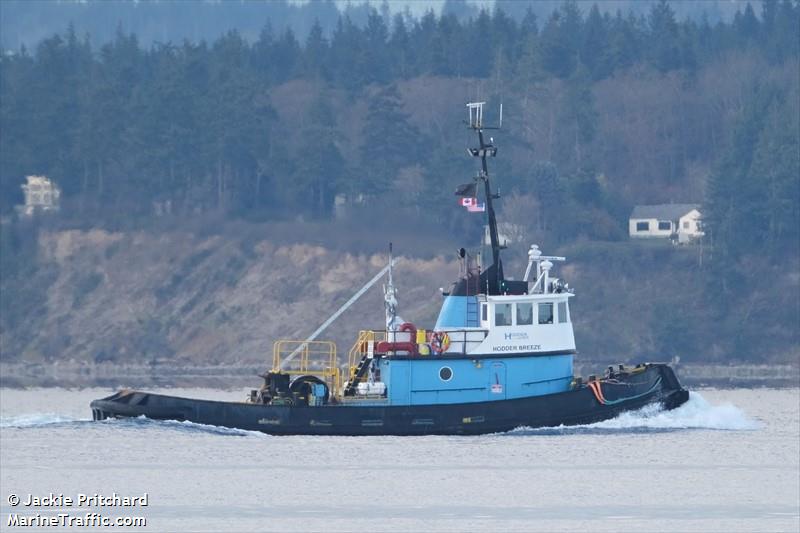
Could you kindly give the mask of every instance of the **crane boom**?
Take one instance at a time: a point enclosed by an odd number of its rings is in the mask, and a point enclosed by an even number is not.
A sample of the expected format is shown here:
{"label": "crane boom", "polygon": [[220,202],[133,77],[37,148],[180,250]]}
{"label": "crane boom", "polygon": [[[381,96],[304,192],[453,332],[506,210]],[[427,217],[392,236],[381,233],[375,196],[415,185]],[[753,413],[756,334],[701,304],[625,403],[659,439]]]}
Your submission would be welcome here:
{"label": "crane boom", "polygon": [[[379,280],[380,280],[391,267],[391,262],[377,274],[358,291],[334,313],[307,338],[303,342],[309,342],[314,340],[332,323],[365,293]],[[304,349],[305,344],[301,344],[281,361],[281,369],[287,364],[299,353]]]}

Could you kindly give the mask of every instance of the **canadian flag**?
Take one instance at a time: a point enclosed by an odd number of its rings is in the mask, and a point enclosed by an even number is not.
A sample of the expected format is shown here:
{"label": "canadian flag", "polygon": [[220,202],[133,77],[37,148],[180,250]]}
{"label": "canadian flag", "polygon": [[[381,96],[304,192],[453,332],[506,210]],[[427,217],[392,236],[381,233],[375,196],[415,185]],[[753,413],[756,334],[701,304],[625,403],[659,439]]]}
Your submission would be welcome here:
{"label": "canadian flag", "polygon": [[474,207],[478,205],[477,198],[473,197],[465,197],[460,199],[461,205],[461,206],[466,207]]}

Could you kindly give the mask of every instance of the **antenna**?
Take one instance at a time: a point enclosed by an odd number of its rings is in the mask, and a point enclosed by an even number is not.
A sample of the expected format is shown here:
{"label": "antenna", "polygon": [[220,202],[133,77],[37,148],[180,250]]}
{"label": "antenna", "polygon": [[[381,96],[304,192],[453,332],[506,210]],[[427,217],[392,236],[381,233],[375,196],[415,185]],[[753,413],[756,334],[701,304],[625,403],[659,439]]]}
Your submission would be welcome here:
{"label": "antenna", "polygon": [[388,270],[389,278],[389,286],[393,288],[393,280],[392,276],[393,270],[393,243],[389,241],[389,272]]}
{"label": "antenna", "polygon": [[484,126],[483,121],[483,108],[486,102],[472,102],[465,105],[469,111],[469,119],[468,124],[471,129],[478,130],[487,130],[485,129],[494,130],[502,128],[502,118],[503,114],[502,109],[503,107],[501,102],[500,106],[499,123],[497,126]]}
{"label": "antenna", "polygon": [[482,129],[482,123],[483,107],[485,104],[485,102],[472,102],[474,103],[469,103],[465,106],[469,109],[469,126],[474,129]]}

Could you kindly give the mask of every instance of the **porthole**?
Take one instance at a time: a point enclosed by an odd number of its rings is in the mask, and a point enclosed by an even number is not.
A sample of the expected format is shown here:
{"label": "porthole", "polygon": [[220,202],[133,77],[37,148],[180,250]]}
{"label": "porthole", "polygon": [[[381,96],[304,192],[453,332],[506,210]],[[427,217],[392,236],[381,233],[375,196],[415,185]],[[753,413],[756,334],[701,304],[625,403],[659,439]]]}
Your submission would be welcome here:
{"label": "porthole", "polygon": [[453,373],[451,368],[446,366],[441,368],[440,367],[439,375],[440,379],[444,381],[449,381],[452,377]]}

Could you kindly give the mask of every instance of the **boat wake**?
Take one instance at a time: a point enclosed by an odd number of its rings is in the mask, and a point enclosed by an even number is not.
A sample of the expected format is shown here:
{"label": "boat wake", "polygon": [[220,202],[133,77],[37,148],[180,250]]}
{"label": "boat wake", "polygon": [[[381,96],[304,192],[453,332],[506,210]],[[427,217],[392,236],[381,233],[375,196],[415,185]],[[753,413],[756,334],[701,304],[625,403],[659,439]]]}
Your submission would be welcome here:
{"label": "boat wake", "polygon": [[760,425],[733,404],[712,405],[697,392],[690,392],[689,400],[683,405],[676,409],[668,411],[655,404],[646,406],[639,410],[623,413],[615,418],[591,424],[574,426],[563,426],[547,428],[519,428],[507,434],[511,435],[526,435],[603,434],[626,433],[650,433],[694,429],[727,430],[731,431],[756,430]]}
{"label": "boat wake", "polygon": [[30,428],[73,424],[91,422],[91,418],[81,419],[66,416],[53,413],[36,413],[0,418],[0,428]]}
{"label": "boat wake", "polygon": [[218,426],[194,423],[186,421],[156,420],[149,419],[145,417],[117,419],[111,418],[98,422],[93,422],[91,418],[79,419],[51,413],[39,413],[0,418],[0,429],[26,429],[80,426],[87,424],[103,424],[122,429],[159,429],[189,433],[203,433],[228,436],[267,436],[260,432],[229,428]]}

